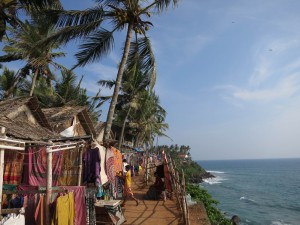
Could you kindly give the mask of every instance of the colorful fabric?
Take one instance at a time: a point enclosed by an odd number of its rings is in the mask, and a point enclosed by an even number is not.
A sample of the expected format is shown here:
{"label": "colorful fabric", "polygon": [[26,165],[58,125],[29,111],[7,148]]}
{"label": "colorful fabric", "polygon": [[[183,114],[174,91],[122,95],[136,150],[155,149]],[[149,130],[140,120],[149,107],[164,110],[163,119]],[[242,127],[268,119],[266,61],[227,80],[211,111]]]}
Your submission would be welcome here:
{"label": "colorful fabric", "polygon": [[[46,147],[33,147],[28,149],[29,156],[28,175],[28,180],[30,185],[37,186],[46,186],[47,184],[47,158]],[[58,182],[58,177],[60,176],[62,163],[62,158],[63,152],[61,151],[57,151],[59,152],[53,152],[52,155],[52,186],[57,186]]]}
{"label": "colorful fabric", "polygon": [[58,181],[59,185],[64,186],[62,185],[76,186],[78,182],[78,175],[80,151],[79,149],[73,149],[71,150],[67,150],[63,152],[62,166],[61,173],[61,174]]}
{"label": "colorful fabric", "polygon": [[45,199],[44,195],[40,195],[40,198],[37,206],[36,209],[34,216],[35,216],[35,220],[37,225],[46,225],[45,216],[45,209],[44,205],[45,207],[44,199]]}
{"label": "colorful fabric", "polygon": [[73,192],[69,192],[69,193],[63,196],[58,197],[57,199],[56,210],[54,218],[52,220],[52,225],[74,225],[75,217],[75,211],[74,198],[74,194]]}
{"label": "colorful fabric", "polygon": [[125,178],[125,186],[130,187],[131,187],[131,172],[129,169],[126,173]]}
{"label": "colorful fabric", "polygon": [[106,154],[106,150],[103,146],[97,145],[98,149],[99,147],[99,152],[101,160],[100,165],[100,180],[102,185],[106,183],[108,180],[108,178],[106,174],[105,167],[106,163],[105,158]]}
{"label": "colorful fabric", "polygon": [[114,155],[114,167],[115,175],[120,171],[122,171],[122,154],[119,150],[114,147],[111,148]]}
{"label": "colorful fabric", "polygon": [[[114,164],[114,155],[113,151],[109,148],[107,148],[106,157],[106,173],[109,181],[110,181],[113,186],[115,186],[115,177],[116,173],[115,175]],[[113,188],[114,190],[114,187]]]}
{"label": "colorful fabric", "polygon": [[88,149],[84,154],[84,163],[85,167],[84,172],[84,182],[87,183],[100,183],[100,163],[99,148],[95,148],[93,149]]}
{"label": "colorful fabric", "polygon": [[[39,202],[39,194],[28,194],[24,196],[24,203],[23,207],[25,208],[25,225],[36,225],[35,217],[35,213],[37,206]],[[33,190],[38,190],[38,186],[22,185],[17,186],[18,191],[19,190],[28,190],[26,191]]]}
{"label": "colorful fabric", "polygon": [[4,162],[4,166],[3,183],[6,184],[19,184],[21,183],[23,167],[24,155],[20,153],[19,152],[6,150],[5,153]]}
{"label": "colorful fabric", "polygon": [[75,207],[75,216],[74,225],[85,225],[86,223],[86,217],[85,198],[85,186],[63,186],[63,188],[74,193],[74,201],[76,202]]}

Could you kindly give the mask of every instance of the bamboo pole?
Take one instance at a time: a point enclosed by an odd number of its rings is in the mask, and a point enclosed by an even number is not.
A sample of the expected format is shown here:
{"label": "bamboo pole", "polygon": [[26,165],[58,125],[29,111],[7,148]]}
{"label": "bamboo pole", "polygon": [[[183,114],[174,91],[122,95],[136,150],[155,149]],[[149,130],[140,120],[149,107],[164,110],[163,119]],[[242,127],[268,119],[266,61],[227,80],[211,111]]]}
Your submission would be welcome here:
{"label": "bamboo pole", "polygon": [[[1,148],[0,151],[0,211],[1,213],[2,205],[2,197],[3,181],[4,165],[4,158],[5,150]],[[5,127],[1,127],[1,136],[5,136]]]}
{"label": "bamboo pole", "polygon": [[50,208],[52,193],[52,152],[49,150],[52,148],[47,147],[47,179],[46,196],[46,225],[50,225],[51,220],[50,215]]}
{"label": "bamboo pole", "polygon": [[80,156],[79,160],[79,164],[78,179],[77,186],[81,186],[82,174],[82,162],[83,150],[83,146],[82,144],[79,148],[79,158]]}

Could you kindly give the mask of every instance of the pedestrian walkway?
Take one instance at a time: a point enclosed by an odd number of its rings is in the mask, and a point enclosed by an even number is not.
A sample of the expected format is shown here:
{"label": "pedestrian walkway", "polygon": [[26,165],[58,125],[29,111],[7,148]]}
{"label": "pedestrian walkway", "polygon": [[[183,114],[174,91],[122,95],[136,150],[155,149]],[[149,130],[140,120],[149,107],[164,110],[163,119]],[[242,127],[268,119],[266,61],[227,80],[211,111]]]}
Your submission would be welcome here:
{"label": "pedestrian walkway", "polygon": [[135,201],[130,199],[126,202],[126,206],[123,209],[124,214],[127,221],[123,224],[132,225],[183,225],[183,221],[181,212],[177,205],[176,198],[172,200],[168,199],[165,201],[161,200],[157,201],[153,200],[142,200],[147,191],[149,187],[144,184],[142,175],[138,176],[132,177],[132,188],[134,195],[141,201],[137,207]]}

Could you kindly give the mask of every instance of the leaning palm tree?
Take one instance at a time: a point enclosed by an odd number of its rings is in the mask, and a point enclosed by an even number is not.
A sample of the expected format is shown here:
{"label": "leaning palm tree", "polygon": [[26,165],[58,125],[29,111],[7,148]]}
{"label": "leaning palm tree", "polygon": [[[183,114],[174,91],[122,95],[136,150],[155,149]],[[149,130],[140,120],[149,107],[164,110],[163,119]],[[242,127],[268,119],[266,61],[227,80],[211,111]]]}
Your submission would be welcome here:
{"label": "leaning palm tree", "polygon": [[[158,13],[168,8],[171,4],[175,6],[179,0],[151,0],[147,2],[142,0],[96,0],[99,4],[93,8],[82,11],[63,11],[61,10],[51,11],[51,15],[59,16],[57,26],[63,28],[55,35],[47,41],[57,40],[67,42],[72,39],[77,38],[83,38],[84,43],[80,46],[80,50],[76,55],[78,61],[75,66],[84,66],[89,63],[94,62],[106,55],[112,50],[114,43],[114,36],[116,32],[126,30],[127,32],[124,45],[121,62],[120,62],[115,82],[114,90],[112,99],[107,116],[107,121],[105,129],[104,140],[108,140],[109,136],[116,104],[126,63],[128,56],[133,32],[140,35],[145,35],[151,24],[147,19],[151,16],[150,10]],[[108,28],[104,27],[108,24]]]}

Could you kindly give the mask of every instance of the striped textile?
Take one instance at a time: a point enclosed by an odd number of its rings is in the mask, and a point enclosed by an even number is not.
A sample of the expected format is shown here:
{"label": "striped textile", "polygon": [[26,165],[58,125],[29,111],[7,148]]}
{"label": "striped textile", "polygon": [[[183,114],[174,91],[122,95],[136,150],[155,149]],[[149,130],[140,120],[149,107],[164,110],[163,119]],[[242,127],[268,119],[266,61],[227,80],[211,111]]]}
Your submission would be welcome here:
{"label": "striped textile", "polygon": [[6,150],[5,153],[4,162],[4,166],[3,183],[6,184],[20,184],[22,176],[23,167],[24,155],[18,152],[14,151]]}

